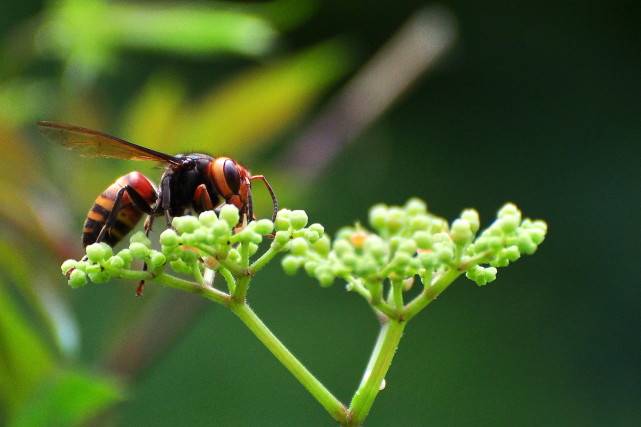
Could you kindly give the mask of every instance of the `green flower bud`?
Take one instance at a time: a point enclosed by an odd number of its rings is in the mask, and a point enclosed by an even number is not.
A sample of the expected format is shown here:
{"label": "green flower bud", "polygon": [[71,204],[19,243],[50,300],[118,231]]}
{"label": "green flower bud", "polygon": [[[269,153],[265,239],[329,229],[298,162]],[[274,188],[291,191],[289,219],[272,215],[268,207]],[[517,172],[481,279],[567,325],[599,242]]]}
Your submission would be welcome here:
{"label": "green flower bud", "polygon": [[250,257],[254,255],[258,251],[259,245],[254,243],[249,242],[251,243],[248,244],[248,254]]}
{"label": "green flower bud", "polygon": [[175,272],[185,274],[191,274],[191,267],[181,259],[177,259],[169,262],[170,266]]}
{"label": "green flower bud", "polygon": [[356,266],[355,270],[356,274],[362,277],[367,277],[375,274],[379,271],[380,267],[375,261],[372,257],[364,257],[359,260]]}
{"label": "green flower bud", "polygon": [[277,214],[276,219],[274,225],[276,230],[279,231],[283,230],[288,230],[291,224],[290,219],[291,211],[287,209],[281,209]]}
{"label": "green flower bud", "polygon": [[274,229],[274,225],[271,220],[266,219],[263,219],[253,222],[254,226],[254,231],[259,234],[264,235],[270,234],[273,230]]}
{"label": "green flower bud", "polygon": [[321,236],[316,231],[309,229],[305,229],[304,232],[303,236],[309,243],[313,243],[317,241]]}
{"label": "green flower bud", "polygon": [[479,229],[480,225],[480,220],[478,212],[474,209],[465,209],[461,214],[461,218],[467,221],[470,225],[470,227],[473,233],[477,233]]}
{"label": "green flower bud", "polygon": [[520,252],[529,255],[533,254],[537,250],[537,245],[533,242],[531,236],[526,232],[521,232],[517,237],[517,245]]}
{"label": "green flower bud", "polygon": [[388,255],[388,250],[384,242],[381,238],[376,235],[370,235],[367,239],[365,243],[365,250],[372,255],[375,259],[380,260],[384,259]]}
{"label": "green flower bud", "polygon": [[353,247],[345,240],[339,240],[334,242],[334,252],[340,257],[341,257],[346,254],[349,253],[353,252]]}
{"label": "green flower bud", "polygon": [[105,243],[94,243],[86,247],[86,252],[88,259],[92,262],[97,263],[101,261],[110,257],[113,253],[111,247]]}
{"label": "green flower bud", "polygon": [[496,224],[503,232],[507,234],[512,233],[517,229],[519,225],[518,218],[513,215],[508,216],[503,216],[502,218],[498,219]]}
{"label": "green flower bud", "polygon": [[427,215],[416,215],[418,216],[411,217],[409,223],[410,229],[413,231],[422,230],[426,231],[430,228],[431,222]]}
{"label": "green flower bud", "polygon": [[125,264],[125,266],[130,266],[133,260],[133,256],[130,250],[131,249],[126,248],[119,251],[118,256],[124,260]]}
{"label": "green flower bud", "polygon": [[315,270],[315,275],[317,279],[322,287],[328,287],[332,285],[335,277],[331,269],[327,266],[320,266]]}
{"label": "green flower bud", "polygon": [[417,245],[415,241],[410,239],[404,239],[399,245],[397,251],[400,252],[407,253],[405,254],[411,255],[415,254],[417,250]]}
{"label": "green flower bud", "polygon": [[280,247],[284,246],[289,241],[291,237],[291,233],[288,231],[283,230],[281,231],[277,231],[275,235],[273,243]]}
{"label": "green flower bud", "polygon": [[226,222],[229,226],[231,228],[235,227],[238,223],[240,219],[240,215],[237,207],[230,204],[226,204],[221,208],[220,213],[220,218]]}
{"label": "green flower bud", "polygon": [[520,252],[518,247],[513,245],[506,248],[501,251],[501,256],[503,256],[509,260],[510,262],[514,262],[520,258]]}
{"label": "green flower bud", "polygon": [[292,255],[288,255],[283,258],[281,263],[282,267],[286,274],[291,275],[295,274],[302,263],[302,258]]}
{"label": "green flower bud", "polygon": [[107,267],[113,270],[119,270],[125,267],[125,263],[124,259],[120,256],[119,255],[115,255],[110,258],[108,262]]}
{"label": "green flower bud", "polygon": [[[88,274],[91,273],[96,273],[102,271],[102,267],[100,264],[84,263],[84,267],[83,271]],[[83,264],[79,264],[78,267],[79,267]]]}
{"label": "green flower bud", "polygon": [[425,253],[420,253],[418,256],[418,260],[421,262],[422,266],[428,270],[431,270],[437,265],[438,261],[437,255],[433,252],[423,252]]}
{"label": "green flower bud", "polygon": [[109,271],[103,270],[105,271],[101,271],[88,273],[89,278],[93,283],[100,284],[106,283],[111,279],[111,275],[107,272]]}
{"label": "green flower bud", "polygon": [[315,277],[315,272],[319,265],[320,264],[316,261],[311,260],[304,262],[304,268],[307,274],[311,277]]}
{"label": "green flower bud", "polygon": [[166,262],[166,258],[164,254],[158,251],[154,250],[153,249],[150,253],[149,261],[149,265],[152,270],[158,269],[159,268],[163,266]]}
{"label": "green flower bud", "polygon": [[241,256],[239,252],[239,251],[234,248],[231,248],[228,253],[228,257],[229,261],[236,263],[240,262],[242,257]]}
{"label": "green flower bud", "polygon": [[68,282],[69,286],[73,288],[78,288],[84,286],[87,282],[87,278],[86,273],[78,269],[74,269],[71,273]]}
{"label": "green flower bud", "polygon": [[387,216],[387,206],[379,204],[372,207],[369,212],[369,222],[372,227],[379,231],[380,231],[386,228]]}
{"label": "green flower bud", "polygon": [[432,242],[432,238],[431,234],[426,231],[418,231],[414,233],[413,238],[418,248],[424,250],[431,248]]}
{"label": "green flower bud", "polygon": [[315,224],[311,224],[308,228],[310,228],[308,229],[315,232],[321,237],[323,236],[325,231],[323,226],[322,225],[318,223],[313,223]]}
{"label": "green flower bud", "polygon": [[179,254],[180,258],[188,264],[192,264],[197,261],[199,257],[198,254],[191,250],[186,249],[179,252]]}
{"label": "green flower bud", "polygon": [[431,221],[431,229],[432,233],[447,233],[449,227],[447,221],[441,218],[434,217]]}
{"label": "green flower bud", "polygon": [[451,228],[450,235],[455,244],[459,245],[463,245],[469,243],[473,237],[473,233],[470,224],[467,220],[463,219],[456,219],[452,224]]}
{"label": "green flower bud", "polygon": [[200,241],[197,237],[195,233],[187,232],[186,232],[181,235],[181,239],[183,244],[188,246],[192,246],[196,245],[201,242]]}
{"label": "green flower bud", "polygon": [[307,252],[308,248],[308,244],[306,240],[300,237],[293,240],[292,239],[291,248],[291,252],[292,254],[301,256],[305,254]]}
{"label": "green flower bud", "polygon": [[130,237],[130,243],[136,242],[141,243],[148,247],[151,247],[151,243],[150,239],[146,236],[144,232],[140,231],[139,231],[135,233]]}
{"label": "green flower bud", "polygon": [[425,202],[417,198],[411,198],[406,202],[405,206],[405,210],[409,216],[413,216],[421,214],[427,214],[427,206]]}
{"label": "green flower bud", "polygon": [[359,259],[355,254],[351,253],[346,253],[341,259],[342,263],[346,266],[351,269],[353,269],[357,268],[358,263]]}
{"label": "green flower bud", "polygon": [[205,211],[201,213],[200,212],[198,220],[204,226],[208,227],[212,227],[214,223],[218,221],[218,218],[214,211]]}
{"label": "green flower bud", "polygon": [[219,220],[213,223],[211,227],[213,236],[217,239],[228,239],[231,234],[231,228],[234,226],[229,226],[226,221]]}
{"label": "green flower bud", "polygon": [[198,219],[192,216],[182,216],[180,217],[174,217],[172,221],[172,226],[177,232],[181,234],[186,233],[190,233],[199,227],[200,223],[199,223]]}
{"label": "green flower bud", "polygon": [[130,244],[129,248],[133,257],[136,259],[143,259],[148,256],[150,249],[145,245],[141,243],[137,242],[134,242]]}
{"label": "green flower bud", "polygon": [[63,275],[67,275],[72,269],[75,269],[78,263],[76,260],[70,259],[66,259],[61,266],[61,270],[63,274]]}
{"label": "green flower bud", "polygon": [[174,247],[180,245],[180,239],[176,232],[172,229],[166,229],[160,234],[159,238],[161,245],[169,247]]}
{"label": "green flower bud", "polygon": [[499,210],[497,214],[497,218],[502,219],[506,217],[515,217],[517,223],[521,223],[521,213],[519,209],[512,203],[507,203]]}
{"label": "green flower bud", "polygon": [[303,228],[307,225],[308,221],[308,217],[306,212],[302,210],[293,210],[290,215],[290,221],[293,228],[297,230]]}
{"label": "green flower bud", "polygon": [[330,240],[327,236],[323,236],[313,244],[313,247],[316,252],[323,256],[327,256],[330,252],[331,244]]}
{"label": "green flower bud", "polygon": [[388,209],[387,214],[386,223],[386,227],[390,232],[395,233],[401,229],[405,223],[406,217],[405,211],[397,207],[392,207]]}

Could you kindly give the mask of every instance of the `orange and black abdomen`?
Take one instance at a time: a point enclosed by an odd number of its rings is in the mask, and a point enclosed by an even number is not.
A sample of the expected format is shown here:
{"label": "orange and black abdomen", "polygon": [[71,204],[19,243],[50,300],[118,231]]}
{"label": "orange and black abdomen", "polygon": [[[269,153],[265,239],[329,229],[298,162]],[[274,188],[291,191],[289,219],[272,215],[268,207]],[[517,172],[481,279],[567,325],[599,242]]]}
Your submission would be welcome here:
{"label": "orange and black abdomen", "polygon": [[[153,185],[145,176],[138,172],[132,172],[119,178],[100,195],[96,199],[87,216],[83,231],[82,241],[83,247],[95,243],[101,231],[114,207],[117,195],[120,190],[128,185],[136,191],[149,206],[153,205],[157,198],[157,193]],[[128,192],[124,191],[113,227],[105,233],[103,241],[111,246],[119,242],[140,220],[144,212],[141,208],[133,203]]]}

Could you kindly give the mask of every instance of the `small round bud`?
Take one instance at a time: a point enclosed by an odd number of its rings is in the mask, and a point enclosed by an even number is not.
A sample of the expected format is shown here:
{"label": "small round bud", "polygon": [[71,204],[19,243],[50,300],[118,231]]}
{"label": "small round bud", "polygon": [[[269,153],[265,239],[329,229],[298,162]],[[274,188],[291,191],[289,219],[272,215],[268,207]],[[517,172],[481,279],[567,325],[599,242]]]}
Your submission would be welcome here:
{"label": "small round bud", "polygon": [[253,243],[249,243],[248,246],[248,254],[250,257],[257,253],[259,247],[258,244]]}
{"label": "small round bud", "polygon": [[172,221],[172,226],[177,232],[181,234],[186,233],[190,233],[199,227],[200,224],[197,218],[187,215],[188,216],[174,217]]}
{"label": "small round bud", "polygon": [[405,224],[406,216],[405,212],[401,209],[397,207],[392,207],[387,211],[386,226],[392,233],[398,232],[403,226]]}
{"label": "small round bud", "polygon": [[318,267],[315,272],[316,277],[322,287],[328,287],[332,285],[335,277],[331,269],[327,266],[323,265]]}
{"label": "small round bud", "polygon": [[141,243],[137,242],[134,242],[130,244],[129,248],[133,257],[137,259],[142,259],[146,257],[149,253],[150,249],[148,247]]}
{"label": "small round bud", "polygon": [[229,226],[227,222],[222,220],[220,220],[213,223],[211,227],[213,235],[217,239],[224,239],[228,238],[231,234],[231,230],[232,226]]}
{"label": "small round bud", "polygon": [[399,245],[397,251],[406,253],[407,254],[411,256],[412,255],[416,253],[417,249],[417,245],[415,241],[411,239],[404,239]]}
{"label": "small round bud", "polygon": [[463,219],[456,219],[452,224],[451,228],[450,235],[455,244],[459,245],[463,245],[470,242],[473,237],[473,233],[470,224],[467,220]]}
{"label": "small round bud", "polygon": [[150,254],[149,265],[152,270],[155,269],[162,267],[166,262],[166,258],[164,254],[158,251],[154,250],[152,250]]}
{"label": "small round bud", "polygon": [[293,228],[297,230],[303,228],[307,225],[308,221],[308,217],[307,213],[303,210],[295,210],[291,212],[290,219],[291,224]]}
{"label": "small round bud", "polygon": [[259,234],[264,235],[270,234],[273,230],[274,229],[274,225],[271,220],[266,219],[263,219],[253,222],[254,226],[254,231]]}
{"label": "small round bud", "polygon": [[201,213],[200,212],[198,220],[204,226],[209,227],[213,226],[214,223],[218,221],[218,218],[214,211],[205,211]]}
{"label": "small round bud", "polygon": [[185,274],[191,274],[191,267],[181,259],[177,259],[177,260],[170,261],[170,266],[175,272]]}
{"label": "small round bud", "polygon": [[125,263],[124,259],[120,256],[118,255],[114,255],[109,259],[108,263],[108,267],[114,270],[118,270],[124,268],[125,264]]}
{"label": "small round bud", "polygon": [[302,259],[298,257],[292,255],[288,255],[283,258],[281,263],[282,267],[286,274],[291,275],[295,274],[302,263]]}
{"label": "small round bud", "polygon": [[334,242],[334,252],[340,257],[341,257],[346,254],[349,253],[353,252],[353,248],[347,241],[343,240],[339,240]]}
{"label": "small round bud", "polygon": [[513,215],[508,216],[504,216],[498,219],[496,225],[506,234],[514,232],[518,227],[519,225],[517,217]]}
{"label": "small round bud", "polygon": [[419,249],[425,250],[430,248],[432,244],[432,238],[431,234],[426,231],[418,231],[414,233],[413,238],[416,243],[416,244]]}
{"label": "small round bud", "polygon": [[87,282],[87,275],[82,271],[78,269],[74,269],[71,273],[68,282],[69,286],[73,288],[78,288],[84,286]]}
{"label": "small round bud", "polygon": [[355,269],[358,265],[359,259],[355,254],[351,253],[346,253],[341,259],[342,263],[346,266],[351,269]]}
{"label": "small round bud", "polygon": [[160,234],[159,238],[161,245],[169,247],[174,247],[180,245],[180,239],[177,233],[172,229],[166,229]]}
{"label": "small round bud", "polygon": [[92,262],[97,263],[101,261],[110,257],[113,253],[111,247],[105,243],[94,243],[86,247],[86,252],[88,259]]}
{"label": "small round bud", "polygon": [[306,272],[310,277],[314,277],[315,276],[315,272],[319,265],[320,264],[316,261],[311,260],[304,262],[304,268]]}
{"label": "small round bud", "polygon": [[278,245],[279,246],[284,246],[289,241],[291,237],[291,233],[288,231],[283,230],[281,231],[277,231],[274,238],[274,244]]}
{"label": "small round bud", "polygon": [[388,250],[383,240],[379,236],[375,235],[370,235],[365,243],[365,250],[372,255],[375,259],[380,260],[384,259],[388,255]]}
{"label": "small round bud", "polygon": [[188,264],[191,264],[197,261],[198,257],[197,253],[189,249],[184,249],[186,250],[181,250],[179,253],[180,258]]}
{"label": "small round bud", "polygon": [[313,243],[318,240],[321,236],[315,231],[310,229],[306,229],[303,235],[303,236],[308,242]]}
{"label": "small round bud", "polygon": [[520,258],[520,252],[518,247],[514,245],[513,245],[506,248],[501,251],[501,255],[507,258],[510,262],[514,262]]}
{"label": "small round bud", "polygon": [[409,224],[412,231],[421,230],[427,231],[431,225],[431,221],[427,215],[418,215],[410,218]]}
{"label": "small round bud", "polygon": [[307,252],[308,248],[308,244],[306,240],[302,238],[299,237],[292,240],[291,245],[291,250],[292,254],[302,256],[300,255],[304,255]]}
{"label": "small round bud", "polygon": [[313,247],[316,252],[323,256],[327,256],[330,252],[331,244],[330,240],[327,236],[323,236],[313,244]]}
{"label": "small round bud", "polygon": [[387,217],[387,206],[380,204],[372,207],[369,212],[369,222],[372,227],[380,231],[386,227]]}
{"label": "small round bud", "polygon": [[313,231],[315,232],[321,237],[323,236],[325,231],[323,226],[322,225],[318,223],[313,223],[315,224],[311,224],[308,228]]}
{"label": "small round bud", "polygon": [[497,214],[497,218],[501,219],[507,217],[515,217],[517,223],[520,223],[521,219],[521,213],[519,209],[512,203],[507,203],[499,210]]}
{"label": "small round bud", "polygon": [[290,219],[291,211],[287,209],[281,209],[277,214],[276,219],[274,224],[276,231],[284,230],[288,230],[291,224]]}
{"label": "small round bud", "polygon": [[220,218],[224,220],[231,228],[235,227],[238,223],[240,219],[240,215],[237,207],[233,205],[227,204],[221,208],[220,213]]}
{"label": "small round bud", "polygon": [[111,275],[106,271],[100,271],[96,272],[88,273],[89,278],[93,283],[100,284],[106,283],[111,279]]}
{"label": "small round bud", "polygon": [[420,254],[419,253],[418,258],[424,268],[431,270],[437,265],[438,261],[436,254],[433,252],[425,252]]}
{"label": "small round bud", "polygon": [[236,263],[240,262],[242,257],[237,249],[231,248],[228,253],[228,257],[229,261]]}
{"label": "small round bud", "polygon": [[417,198],[411,198],[406,202],[405,206],[405,210],[409,216],[413,216],[427,213],[427,206],[425,202]]}
{"label": "small round bud", "polygon": [[61,266],[61,270],[64,275],[68,274],[72,269],[75,269],[78,263],[76,260],[70,259],[66,259]]}
{"label": "small round bud", "polygon": [[151,247],[151,240],[146,236],[144,232],[140,231],[139,231],[135,233],[130,237],[130,242],[136,242],[141,243],[148,247]]}
{"label": "small round bud", "polygon": [[467,220],[473,233],[478,232],[480,225],[480,220],[478,212],[474,209],[465,209],[461,214],[461,219]]}
{"label": "small round bud", "polygon": [[532,240],[530,236],[527,232],[523,232],[518,235],[517,240],[517,245],[520,252],[529,255],[533,254],[537,250],[537,246]]}
{"label": "small round bud", "polygon": [[129,266],[132,262],[133,260],[133,256],[130,250],[131,249],[126,248],[119,251],[118,256],[123,259],[124,263],[125,261],[125,266]]}

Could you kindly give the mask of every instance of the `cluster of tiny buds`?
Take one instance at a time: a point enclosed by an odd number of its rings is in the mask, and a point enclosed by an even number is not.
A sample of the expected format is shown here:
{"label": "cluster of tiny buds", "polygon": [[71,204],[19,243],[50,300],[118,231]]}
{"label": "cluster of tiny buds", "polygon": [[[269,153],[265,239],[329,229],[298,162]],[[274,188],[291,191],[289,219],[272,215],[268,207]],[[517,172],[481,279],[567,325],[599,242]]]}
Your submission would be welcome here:
{"label": "cluster of tiny buds", "polygon": [[61,267],[62,271],[68,278],[70,286],[76,288],[84,285],[89,281],[96,283],[104,283],[113,278],[127,277],[126,272],[131,270],[134,261],[138,260],[146,263],[149,273],[153,275],[161,272],[168,266],[176,273],[198,275],[205,267],[215,269],[222,265],[233,267],[233,271],[240,271],[248,267],[250,258],[256,255],[265,237],[271,238],[270,257],[277,253],[289,251],[294,254],[300,254],[306,251],[308,247],[325,244],[329,247],[329,242],[324,235],[324,229],[319,223],[307,226],[308,216],[304,211],[283,209],[278,212],[275,223],[268,219],[252,221],[243,226],[239,226],[240,216],[238,209],[231,205],[224,205],[218,215],[213,211],[202,212],[198,217],[188,215],[173,218],[171,227],[160,234],[160,250],[153,249],[150,239],[141,231],[131,236],[129,247],[114,253],[113,249],[105,243],[94,243],[86,247],[86,256],[81,260],[66,260]]}
{"label": "cluster of tiny buds", "polygon": [[430,213],[425,203],[418,199],[411,199],[403,206],[376,205],[369,211],[369,222],[373,231],[368,230],[359,224],[339,230],[332,245],[327,237],[311,246],[302,246],[283,259],[283,266],[286,272],[293,274],[301,267],[324,286],[330,286],[338,276],[350,282],[356,278],[367,284],[381,282],[386,279],[393,281],[402,281],[411,287],[414,276],[418,276],[427,284],[434,274],[450,269],[465,271],[467,277],[479,285],[484,285],[496,279],[496,267],[504,267],[516,260],[523,254],[533,254],[545,237],[546,225],[543,221],[522,220],[520,211],[512,204],[507,204],[500,209],[497,220],[477,237],[480,225],[478,212],[467,208],[450,226],[447,221]]}

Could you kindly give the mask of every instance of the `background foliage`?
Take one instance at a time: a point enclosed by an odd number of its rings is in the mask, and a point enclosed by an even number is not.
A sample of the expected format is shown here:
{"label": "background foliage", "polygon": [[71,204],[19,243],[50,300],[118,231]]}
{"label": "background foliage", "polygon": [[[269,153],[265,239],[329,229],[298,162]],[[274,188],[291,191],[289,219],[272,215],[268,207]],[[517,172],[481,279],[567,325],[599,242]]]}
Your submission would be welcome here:
{"label": "background foliage", "polygon": [[[16,426],[65,425],[89,421],[109,425],[283,425],[328,425],[324,412],[230,314],[192,298],[149,286],[143,299],[134,298],[132,285],[116,283],[72,292],[59,274],[60,260],[80,254],[79,230],[90,203],[115,177],[135,167],[157,177],[160,172],[147,165],[81,158],[45,142],[32,125],[39,119],[56,119],[108,131],[148,146],[171,152],[194,150],[230,155],[273,180],[284,207],[305,207],[313,221],[323,222],[329,231],[366,215],[367,207],[377,202],[401,203],[414,194],[429,201],[432,210],[450,218],[467,206],[477,207],[486,221],[505,200],[513,200],[529,215],[547,219],[551,234],[538,255],[505,271],[493,285],[481,289],[463,282],[451,289],[411,326],[367,424],[392,425],[402,411],[403,425],[638,425],[641,421],[640,271],[636,249],[639,243],[641,131],[639,100],[641,63],[638,6],[624,2],[558,3],[442,2],[457,21],[458,40],[436,64],[424,67],[399,102],[385,105],[363,129],[343,119],[372,101],[361,97],[353,110],[335,112],[339,101],[369,71],[370,58],[382,58],[394,73],[378,74],[369,89],[390,89],[407,64],[395,62],[382,47],[425,10],[422,1],[353,2],[300,0],[195,4],[64,0],[50,2],[4,1],[0,6],[0,147],[0,423]],[[356,385],[377,332],[366,306],[339,287],[320,289],[303,276],[287,277],[274,267],[251,289],[252,306],[308,366],[344,401]],[[309,149],[304,159],[292,154],[309,139],[321,145],[333,139],[345,142],[335,156]],[[313,177],[300,165],[327,162]],[[269,213],[268,196],[260,193],[259,210]],[[284,299],[290,304],[287,311],[273,309]]]}

